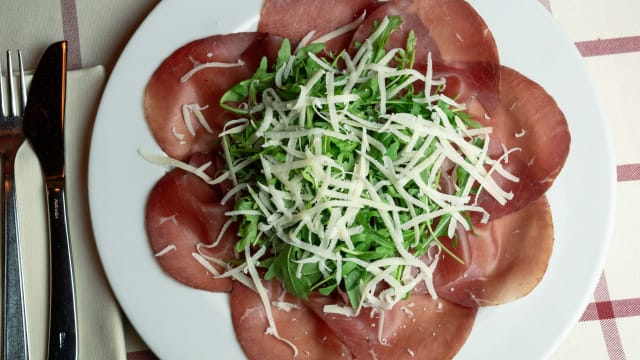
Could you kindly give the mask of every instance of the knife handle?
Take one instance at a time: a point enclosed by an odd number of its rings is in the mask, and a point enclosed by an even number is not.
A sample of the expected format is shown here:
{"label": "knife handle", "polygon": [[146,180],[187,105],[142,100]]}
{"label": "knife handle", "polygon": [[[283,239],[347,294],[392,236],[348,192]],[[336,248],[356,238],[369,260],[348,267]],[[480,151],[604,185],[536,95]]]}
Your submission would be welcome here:
{"label": "knife handle", "polygon": [[52,184],[47,180],[47,197],[49,224],[50,250],[50,311],[48,359],[77,359],[78,348],[77,335],[77,319],[73,264],[71,254],[71,244],[69,240],[64,182],[64,180]]}
{"label": "knife handle", "polygon": [[27,336],[27,328],[24,296],[19,229],[15,180],[13,165],[6,160],[3,165],[3,186],[2,199],[4,218],[4,270],[3,293],[3,309],[2,313],[3,323],[3,340],[2,359],[11,360],[29,359]]}

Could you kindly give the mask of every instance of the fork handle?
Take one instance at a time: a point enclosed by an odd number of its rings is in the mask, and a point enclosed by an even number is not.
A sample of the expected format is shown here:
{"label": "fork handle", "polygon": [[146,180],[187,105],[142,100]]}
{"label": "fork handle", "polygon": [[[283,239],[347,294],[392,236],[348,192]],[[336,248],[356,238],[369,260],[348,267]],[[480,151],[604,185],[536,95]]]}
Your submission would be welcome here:
{"label": "fork handle", "polygon": [[48,359],[77,359],[78,348],[77,333],[77,320],[73,265],[71,254],[71,247],[68,230],[64,178],[60,181],[47,182],[47,196],[50,244],[50,313]]}
{"label": "fork handle", "polygon": [[3,342],[2,359],[29,359],[23,283],[19,229],[19,225],[17,213],[17,200],[13,164],[5,159],[3,169],[3,183],[2,202],[4,217],[4,270],[3,293]]}

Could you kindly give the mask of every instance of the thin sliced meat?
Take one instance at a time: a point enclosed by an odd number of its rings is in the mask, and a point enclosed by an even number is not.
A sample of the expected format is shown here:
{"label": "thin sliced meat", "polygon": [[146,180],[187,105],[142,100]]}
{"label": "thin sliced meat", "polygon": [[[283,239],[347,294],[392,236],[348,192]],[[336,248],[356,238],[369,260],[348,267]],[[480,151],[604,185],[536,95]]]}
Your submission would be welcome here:
{"label": "thin sliced meat", "polygon": [[[174,279],[191,287],[213,291],[231,291],[232,280],[228,278],[218,279],[199,262],[194,258],[193,253],[198,253],[198,244],[210,245],[215,242],[227,218],[224,214],[233,205],[221,206],[220,201],[224,194],[220,187],[211,187],[195,175],[176,168],[164,175],[154,187],[148,199],[146,207],[146,229],[151,248],[163,270]],[[223,260],[233,258],[236,229],[230,228],[218,246],[209,248],[201,247],[201,254]],[[212,264],[219,272],[223,267]]]}
{"label": "thin sliced meat", "polygon": [[489,152],[491,158],[499,158],[504,152],[503,144],[507,149],[518,149],[508,154],[508,162],[502,166],[520,179],[517,183],[507,180],[496,172],[493,176],[496,181],[505,191],[512,192],[515,197],[503,206],[487,193],[483,192],[479,195],[476,203],[490,213],[490,220],[495,219],[524,207],[545,193],[552,184],[564,165],[569,152],[571,140],[567,122],[563,113],[553,98],[538,84],[513,69],[501,67],[501,91],[500,105],[495,116],[488,119],[481,115],[481,110],[472,106],[471,111],[482,125],[493,127]]}
{"label": "thin sliced meat", "polygon": [[324,313],[323,306],[332,300],[318,295],[311,298],[310,306],[327,324],[347,346],[358,360],[374,359],[450,359],[457,353],[469,335],[478,309],[459,306],[442,299],[436,300],[425,294],[413,294],[409,298],[398,303],[390,311],[385,311],[382,329],[380,329],[380,313],[372,314],[370,309],[363,309],[357,317],[348,317],[343,315]]}
{"label": "thin sliced meat", "polygon": [[387,49],[400,48],[405,48],[407,43],[407,38],[412,31],[416,39],[416,63],[425,67],[427,62],[427,56],[430,52],[433,59],[438,62],[443,62],[440,52],[440,48],[435,40],[429,33],[429,29],[422,21],[415,11],[412,1],[404,0],[393,0],[385,3],[366,16],[365,20],[359,26],[353,36],[349,48],[350,51],[355,51],[357,46],[368,38],[371,34],[375,25],[381,22],[385,17],[398,16],[402,19],[402,25],[388,37]]}
{"label": "thin sliced meat", "polygon": [[499,57],[496,43],[487,25],[477,12],[464,0],[392,0],[374,10],[360,26],[354,35],[351,46],[361,42],[368,37],[375,22],[381,21],[384,17],[396,15],[401,17],[403,21],[401,28],[390,36],[388,48],[404,48],[409,31],[413,31],[416,38],[416,68],[423,71],[426,67],[428,53],[432,56],[435,78],[446,77],[447,81],[446,94],[462,103],[469,103],[472,99],[477,98],[489,114],[493,114],[498,103],[499,95]]}
{"label": "thin sliced meat", "polygon": [[[294,344],[298,350],[297,359],[352,359],[350,351],[320,319],[299,299],[287,293],[277,281],[267,281],[263,283],[268,291],[271,304],[271,309],[279,335]],[[294,358],[293,348],[275,337],[265,333],[269,327],[264,306],[256,292],[236,281],[231,294],[231,313],[235,331],[239,341],[248,358],[252,360],[277,360]],[[273,306],[279,302],[283,306]],[[289,306],[290,310],[282,310]]]}
{"label": "thin sliced meat", "polygon": [[[310,0],[265,0],[261,12],[257,31],[278,35],[288,39],[295,45],[313,30],[315,34],[311,40],[315,39],[336,29],[351,23],[364,13],[376,6],[377,0],[328,0],[324,1]],[[352,31],[326,45],[329,50],[340,50],[348,46]]]}
{"label": "thin sliced meat", "polygon": [[[145,116],[151,132],[159,145],[170,157],[186,161],[191,154],[202,152],[209,152],[218,142],[217,134],[227,121],[238,117],[222,110],[219,104],[220,97],[235,84],[250,77],[254,73],[263,55],[273,57],[280,45],[282,38],[256,33],[235,33],[237,34],[217,35],[193,41],[178,49],[162,62],[150,79],[145,90],[144,99]],[[231,64],[224,67],[207,67],[188,76],[189,72],[199,65],[214,63]],[[198,112],[201,113],[208,127],[203,126],[198,119]],[[187,114],[187,120],[183,114]]]}
{"label": "thin sliced meat", "polygon": [[489,114],[493,114],[498,105],[500,76],[498,50],[492,33],[482,18],[469,3],[463,0],[413,0],[418,15],[427,26],[430,35],[439,46],[442,63],[437,62],[434,67],[434,73],[448,78],[448,95],[457,95],[459,102],[468,103],[470,99],[477,98]]}
{"label": "thin sliced meat", "polygon": [[554,237],[551,213],[547,199],[543,196],[523,209],[486,224],[476,225],[473,234],[469,233],[466,237],[460,237],[454,253],[464,261],[463,265],[443,251],[434,276],[434,282],[439,296],[455,303],[469,307],[503,304],[527,295],[541,280],[546,270],[552,250]]}
{"label": "thin sliced meat", "polygon": [[463,0],[411,0],[411,6],[428,29],[430,35],[436,42],[440,50],[440,56],[447,64],[481,62],[495,65],[499,64],[498,51],[492,34],[487,25],[482,18],[469,3]]}

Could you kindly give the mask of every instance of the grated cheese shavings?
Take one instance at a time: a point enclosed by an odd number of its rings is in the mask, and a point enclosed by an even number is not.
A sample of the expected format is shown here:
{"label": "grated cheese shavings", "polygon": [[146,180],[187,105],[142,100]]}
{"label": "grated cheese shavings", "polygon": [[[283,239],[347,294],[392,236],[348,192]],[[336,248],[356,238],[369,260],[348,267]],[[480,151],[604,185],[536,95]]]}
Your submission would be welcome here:
{"label": "grated cheese shavings", "polygon": [[175,245],[172,244],[167,246],[153,255],[156,257],[159,257],[165,255],[171,251],[176,251],[176,249],[177,249]]}
{"label": "grated cheese shavings", "polygon": [[211,62],[202,63],[198,63],[194,61],[194,67],[181,77],[180,80],[183,83],[187,81],[194,75],[198,72],[208,68],[228,68],[244,66],[244,62],[241,60],[236,61],[238,62],[233,63]]}

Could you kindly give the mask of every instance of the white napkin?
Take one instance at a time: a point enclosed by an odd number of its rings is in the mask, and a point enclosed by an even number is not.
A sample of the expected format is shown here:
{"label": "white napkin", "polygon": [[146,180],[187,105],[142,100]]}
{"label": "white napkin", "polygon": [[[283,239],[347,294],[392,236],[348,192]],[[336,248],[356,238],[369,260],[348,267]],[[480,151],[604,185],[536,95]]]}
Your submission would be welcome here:
{"label": "white napkin", "polygon": [[[105,71],[102,66],[68,72],[67,83],[66,120],[65,127],[67,208],[74,267],[77,300],[79,359],[104,359],[113,360],[126,358],[122,322],[119,309],[109,287],[99,259],[91,229],[88,205],[87,172],[90,140],[96,108],[103,89],[105,78]],[[23,260],[30,353],[32,359],[45,359],[47,351],[48,315],[48,279],[49,273],[47,222],[43,179],[39,164],[30,146],[26,143],[19,151],[16,163],[16,181]]]}

